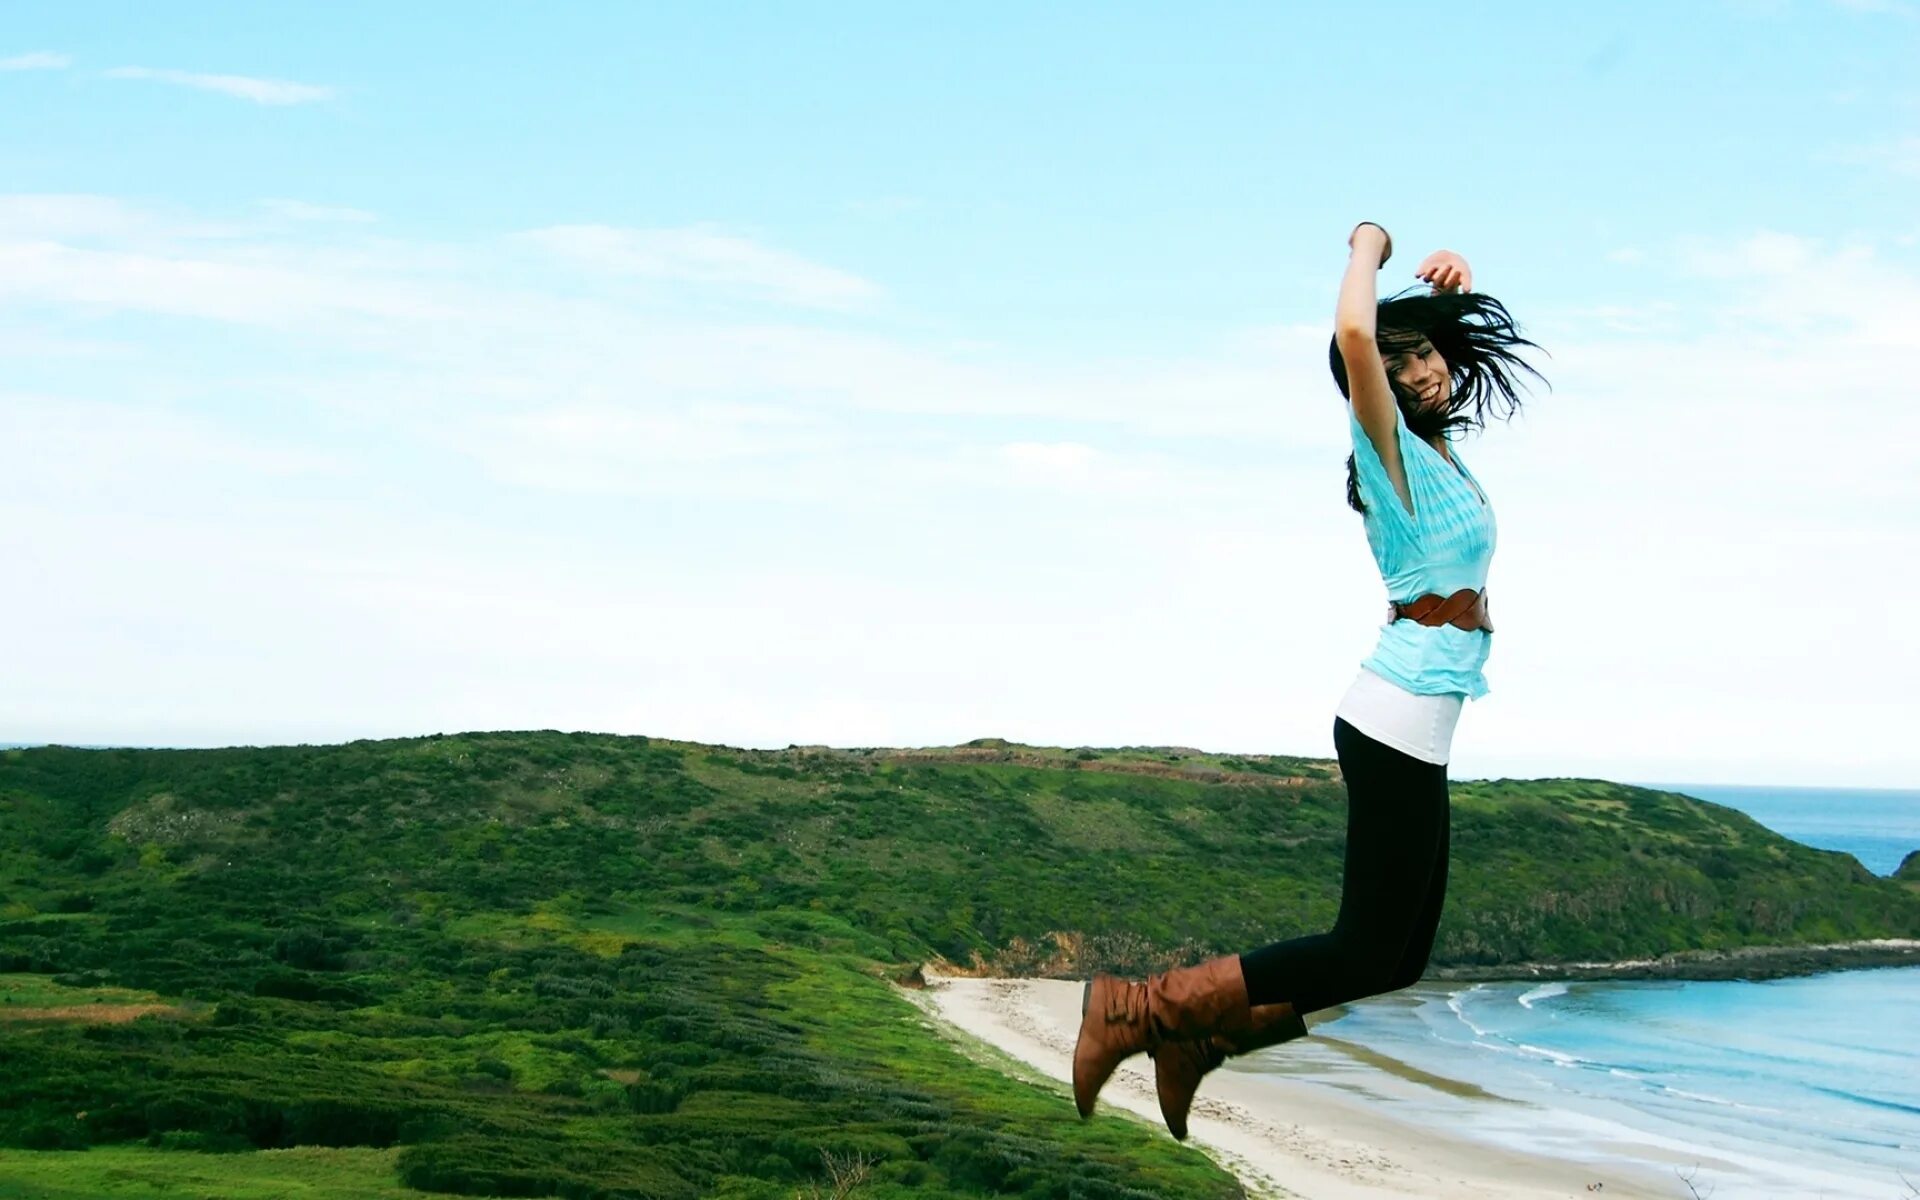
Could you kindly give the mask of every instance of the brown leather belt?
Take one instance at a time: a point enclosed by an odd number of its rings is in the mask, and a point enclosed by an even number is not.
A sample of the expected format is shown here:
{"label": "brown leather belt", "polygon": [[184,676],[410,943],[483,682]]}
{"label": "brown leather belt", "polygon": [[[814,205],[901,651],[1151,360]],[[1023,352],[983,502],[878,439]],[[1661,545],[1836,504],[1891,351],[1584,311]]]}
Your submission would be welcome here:
{"label": "brown leather belt", "polygon": [[1427,626],[1450,624],[1468,631],[1479,630],[1492,633],[1493,629],[1488,614],[1485,590],[1462,589],[1446,597],[1431,593],[1405,603],[1390,602],[1388,623],[1409,618]]}

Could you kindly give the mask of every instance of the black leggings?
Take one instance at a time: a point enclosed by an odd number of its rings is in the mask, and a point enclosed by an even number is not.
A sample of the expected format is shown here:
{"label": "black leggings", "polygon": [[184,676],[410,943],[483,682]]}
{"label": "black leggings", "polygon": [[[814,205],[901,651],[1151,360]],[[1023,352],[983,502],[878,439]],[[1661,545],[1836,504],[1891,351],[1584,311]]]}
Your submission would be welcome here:
{"label": "black leggings", "polygon": [[1408,986],[1418,980],[1427,963],[1446,892],[1449,842],[1449,799],[1445,765],[1427,763],[1376,741],[1336,716],[1333,736],[1348,795],[1348,823],[1341,905],[1333,930],[1276,943],[1240,956],[1251,1004],[1289,1002],[1302,1014]]}

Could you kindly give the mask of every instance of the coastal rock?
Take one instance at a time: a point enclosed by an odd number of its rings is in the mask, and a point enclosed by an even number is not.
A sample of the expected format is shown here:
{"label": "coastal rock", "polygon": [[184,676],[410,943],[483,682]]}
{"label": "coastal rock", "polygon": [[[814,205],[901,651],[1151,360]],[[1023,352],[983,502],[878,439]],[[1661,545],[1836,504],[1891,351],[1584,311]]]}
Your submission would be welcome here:
{"label": "coastal rock", "polygon": [[1804,946],[1755,946],[1713,951],[1686,951],[1650,959],[1607,962],[1517,963],[1482,966],[1437,967],[1428,971],[1427,978],[1451,981],[1641,979],[1692,980],[1771,979],[1845,969],[1920,964],[1920,939],[1874,939],[1861,941]]}

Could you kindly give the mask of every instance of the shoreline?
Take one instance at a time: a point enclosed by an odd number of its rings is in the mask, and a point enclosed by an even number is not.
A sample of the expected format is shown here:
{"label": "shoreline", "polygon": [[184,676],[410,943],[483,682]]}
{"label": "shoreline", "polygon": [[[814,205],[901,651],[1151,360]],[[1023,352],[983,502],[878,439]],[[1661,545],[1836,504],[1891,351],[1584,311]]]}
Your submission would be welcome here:
{"label": "shoreline", "polygon": [[[1251,1196],[1316,1200],[1374,1200],[1415,1195],[1436,1200],[1496,1200],[1593,1194],[1649,1200],[1686,1195],[1680,1172],[1743,1173],[1744,1165],[1695,1150],[1673,1153],[1637,1144],[1631,1157],[1599,1137],[1558,1157],[1465,1138],[1388,1112],[1395,1098],[1363,1095],[1344,1085],[1262,1070],[1236,1070],[1232,1064],[1209,1075],[1190,1115],[1190,1144],[1239,1178]],[[1039,1086],[1054,1086],[1070,1112],[1071,1049],[1078,1030],[1081,983],[1073,980],[981,978],[944,974],[929,965],[924,989],[902,988],[933,1026],[977,1060]],[[1101,1094],[1097,1117],[1121,1115],[1146,1122],[1165,1137],[1148,1057],[1137,1055],[1125,1061]],[[1408,1065],[1372,1052],[1350,1057],[1338,1038],[1321,1038],[1321,1048],[1372,1068],[1372,1081],[1411,1100],[1436,1084]],[[1524,1113],[1526,1104],[1484,1094],[1471,1102]],[[1661,1158],[1665,1173],[1641,1160]]]}
{"label": "shoreline", "polygon": [[1682,951],[1654,958],[1605,962],[1516,963],[1481,966],[1435,966],[1427,973],[1426,980],[1445,982],[1529,982],[1649,979],[1694,981],[1770,979],[1818,974],[1830,971],[1920,965],[1920,939],[1885,938],[1798,946],[1754,946],[1717,950]]}
{"label": "shoreline", "polygon": [[[1736,947],[1722,950],[1685,950],[1649,958],[1606,961],[1518,962],[1483,965],[1431,965],[1421,982],[1536,982],[1606,980],[1761,980],[1804,976],[1836,971],[1920,965],[1920,939],[1877,938],[1809,945]],[[1005,954],[996,955],[1000,962],[978,956],[967,966],[936,960],[921,968],[951,978],[1004,979],[1084,979],[1097,970],[1110,970],[1111,966],[1079,954],[1056,954],[1036,963],[1030,947],[1018,946],[1013,957],[1014,970],[1006,970]]]}

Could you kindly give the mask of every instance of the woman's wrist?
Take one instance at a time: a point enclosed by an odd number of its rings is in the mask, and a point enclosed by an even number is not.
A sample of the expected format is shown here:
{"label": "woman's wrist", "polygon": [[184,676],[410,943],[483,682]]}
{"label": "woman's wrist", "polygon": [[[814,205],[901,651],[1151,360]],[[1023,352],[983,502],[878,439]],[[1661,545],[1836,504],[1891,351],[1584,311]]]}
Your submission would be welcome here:
{"label": "woman's wrist", "polygon": [[1377,223],[1368,221],[1358,224],[1349,238],[1349,244],[1357,253],[1360,249],[1362,241],[1370,243],[1377,239],[1379,243],[1379,265],[1384,266],[1391,256],[1392,246],[1390,234]]}

